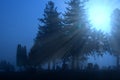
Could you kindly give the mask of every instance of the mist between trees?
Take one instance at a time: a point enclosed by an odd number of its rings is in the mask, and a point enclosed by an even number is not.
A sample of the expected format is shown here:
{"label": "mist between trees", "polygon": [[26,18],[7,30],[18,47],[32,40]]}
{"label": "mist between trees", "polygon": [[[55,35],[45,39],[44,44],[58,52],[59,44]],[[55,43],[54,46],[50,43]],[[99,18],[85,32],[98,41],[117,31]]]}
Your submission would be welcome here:
{"label": "mist between trees", "polygon": [[86,12],[85,5],[86,1],[82,0],[71,0],[65,3],[67,4],[66,10],[64,13],[58,12],[56,7],[53,1],[48,1],[48,3],[46,4],[42,18],[38,18],[39,24],[38,28],[38,32],[34,40],[34,44],[28,54],[25,45],[24,47],[20,44],[18,44],[17,48],[16,59],[16,63],[18,67],[22,70],[23,69],[43,69],[43,65],[47,64],[47,70],[70,70],[89,69],[99,69],[99,67],[96,63],[93,68],[93,64],[89,63],[87,68],[84,66],[84,62],[87,60],[89,55],[93,55],[92,56],[96,55],[101,56],[105,54],[107,52],[117,57],[117,65],[116,69],[119,69],[119,65],[120,45],[120,34],[120,22],[119,24],[120,18],[120,10],[116,8],[113,12],[111,19],[111,23],[112,28],[111,33],[110,35],[92,28],[90,21],[89,22],[88,16]]}

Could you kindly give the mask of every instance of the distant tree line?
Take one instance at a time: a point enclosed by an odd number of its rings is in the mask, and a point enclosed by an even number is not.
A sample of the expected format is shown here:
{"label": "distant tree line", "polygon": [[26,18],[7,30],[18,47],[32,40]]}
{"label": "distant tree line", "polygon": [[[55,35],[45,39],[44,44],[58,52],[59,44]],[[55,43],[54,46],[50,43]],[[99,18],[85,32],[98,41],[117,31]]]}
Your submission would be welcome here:
{"label": "distant tree line", "polygon": [[11,72],[15,71],[15,69],[14,65],[13,65],[10,63],[4,60],[1,60],[0,63],[0,72]]}
{"label": "distant tree line", "polygon": [[[26,47],[23,47],[19,44],[17,48],[17,65],[20,67],[24,67],[28,66],[37,67],[47,63],[48,65],[48,70],[50,70],[51,68],[51,63],[52,65],[52,69],[54,70],[57,68],[56,63],[60,60],[61,60],[63,65],[69,64],[70,65],[70,69],[75,70],[76,70],[80,68],[80,62],[82,62],[86,60],[88,55],[95,55],[95,53],[98,55],[102,55],[106,52],[112,53],[116,53],[118,57],[119,51],[119,40],[120,38],[119,33],[120,33],[119,29],[120,25],[119,21],[120,21],[118,16],[120,16],[120,10],[118,10],[118,9],[113,12],[113,17],[115,18],[112,18],[113,27],[112,32],[112,37],[107,35],[101,31],[97,31],[94,29],[92,29],[89,21],[87,15],[85,8],[85,2],[87,1],[81,0],[71,0],[65,3],[68,5],[65,12],[63,15],[59,12],[57,11],[57,7],[55,7],[55,5],[53,1],[48,1],[44,10],[43,18],[40,18],[38,19],[40,23],[39,22],[38,32],[36,37],[34,41],[34,44],[31,49],[28,56],[27,57]],[[96,70],[98,67],[96,64],[95,66]],[[90,68],[91,64],[90,63],[88,68]]]}

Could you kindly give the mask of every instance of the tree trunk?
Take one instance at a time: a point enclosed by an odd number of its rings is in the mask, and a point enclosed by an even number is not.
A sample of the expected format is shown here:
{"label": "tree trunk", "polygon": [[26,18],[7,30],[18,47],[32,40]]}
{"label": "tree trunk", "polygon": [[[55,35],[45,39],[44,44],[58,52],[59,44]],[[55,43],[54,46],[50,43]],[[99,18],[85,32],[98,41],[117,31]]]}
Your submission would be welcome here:
{"label": "tree trunk", "polygon": [[51,62],[49,60],[48,62],[48,70],[50,71],[51,66]]}
{"label": "tree trunk", "polygon": [[116,55],[117,59],[117,69],[119,69],[119,62],[120,64],[119,59],[119,55]]}
{"label": "tree trunk", "polygon": [[72,63],[72,69],[74,70],[78,70],[79,68],[79,57],[77,56],[73,56]]}
{"label": "tree trunk", "polygon": [[80,57],[76,56],[76,69],[79,70],[79,58]]}
{"label": "tree trunk", "polygon": [[55,63],[55,60],[53,60],[53,65],[52,69],[55,70],[55,65],[56,67]]}
{"label": "tree trunk", "polygon": [[72,61],[72,70],[75,70],[76,68],[76,59],[75,58],[77,57],[73,56]]}

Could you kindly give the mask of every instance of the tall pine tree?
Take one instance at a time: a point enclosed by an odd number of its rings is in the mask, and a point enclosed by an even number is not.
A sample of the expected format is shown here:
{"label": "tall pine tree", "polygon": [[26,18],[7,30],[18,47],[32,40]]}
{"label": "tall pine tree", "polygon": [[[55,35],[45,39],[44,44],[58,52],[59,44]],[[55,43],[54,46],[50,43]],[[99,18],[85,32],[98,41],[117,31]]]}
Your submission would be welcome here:
{"label": "tall pine tree", "polygon": [[79,68],[79,56],[83,56],[84,54],[84,52],[82,52],[83,48],[84,48],[88,38],[88,34],[90,29],[89,29],[87,25],[88,25],[85,11],[84,6],[85,1],[83,0],[69,0],[71,1],[67,2],[68,6],[66,9],[66,11],[64,15],[64,24],[66,31],[67,36],[69,40],[69,51],[66,53],[69,54],[72,56],[72,69],[76,69]]}
{"label": "tall pine tree", "polygon": [[64,44],[62,43],[63,37],[62,39],[63,35],[63,30],[62,21],[61,23],[62,19],[60,17],[60,13],[58,12],[56,6],[55,8],[54,2],[50,1],[46,4],[45,10],[44,8],[44,12],[43,16],[45,17],[39,19],[40,23],[38,33],[35,40],[34,44],[29,55],[30,61],[33,65],[39,65],[45,62],[48,62],[48,69],[50,69],[50,64],[51,60],[55,65],[55,60],[57,55],[57,51],[58,51],[60,47],[61,49],[61,44]]}
{"label": "tall pine tree", "polygon": [[120,34],[119,36],[120,32],[120,9],[115,9],[113,12],[112,17],[112,21],[111,19],[112,25],[112,36],[111,45],[113,53],[116,55],[117,59],[117,66],[119,69],[120,63]]}

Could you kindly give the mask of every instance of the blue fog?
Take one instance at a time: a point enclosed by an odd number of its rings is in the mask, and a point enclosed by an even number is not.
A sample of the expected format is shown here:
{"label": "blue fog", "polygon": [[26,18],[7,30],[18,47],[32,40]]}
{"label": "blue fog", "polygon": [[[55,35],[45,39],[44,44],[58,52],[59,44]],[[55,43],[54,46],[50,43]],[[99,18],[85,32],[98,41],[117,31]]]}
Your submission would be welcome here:
{"label": "blue fog", "polygon": [[[27,50],[29,51],[31,47],[34,42],[33,38],[34,39],[36,35],[38,26],[38,21],[36,20],[40,17],[42,17],[43,11],[44,8],[46,3],[49,0],[0,0],[0,60],[4,60],[4,59],[11,62],[11,63],[15,64],[16,50],[17,44],[21,43],[19,44],[25,45],[27,46]],[[65,0],[51,0],[54,1],[59,8],[57,9],[61,12],[65,10],[64,6],[67,6],[64,3]],[[109,55],[106,55],[105,58],[107,61],[111,60],[111,61],[112,62],[108,62],[109,64],[114,63],[114,61],[112,61],[113,57],[112,59]],[[100,58],[98,61],[94,61],[92,57],[91,61],[94,62],[100,62],[98,63],[103,64],[104,58]],[[120,5],[110,4],[116,7],[117,7]],[[91,0],[91,5],[93,1],[94,0]],[[115,0],[115,2],[119,1],[120,0]],[[107,63],[107,62],[105,62],[106,65]],[[100,0],[102,1],[104,0]]]}

